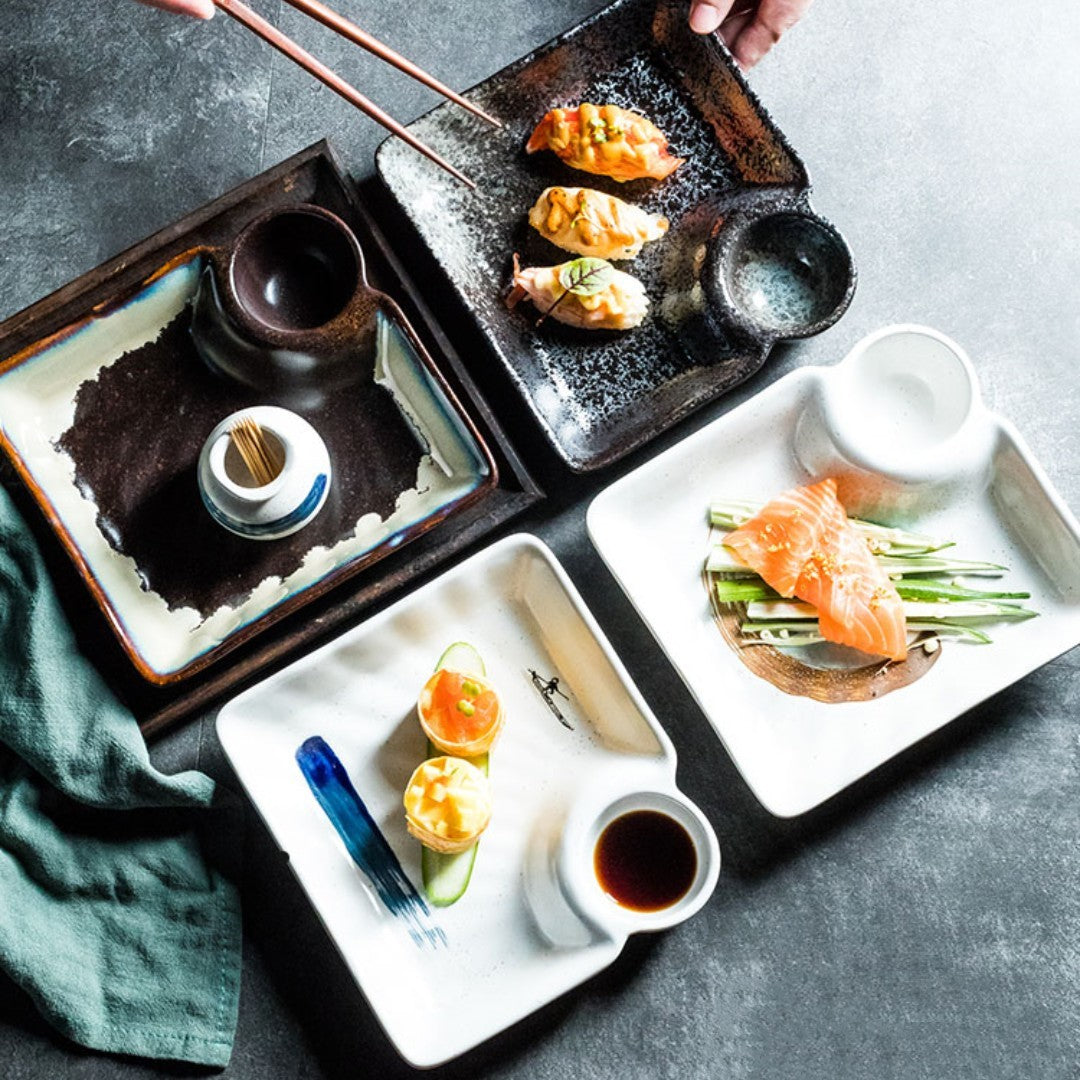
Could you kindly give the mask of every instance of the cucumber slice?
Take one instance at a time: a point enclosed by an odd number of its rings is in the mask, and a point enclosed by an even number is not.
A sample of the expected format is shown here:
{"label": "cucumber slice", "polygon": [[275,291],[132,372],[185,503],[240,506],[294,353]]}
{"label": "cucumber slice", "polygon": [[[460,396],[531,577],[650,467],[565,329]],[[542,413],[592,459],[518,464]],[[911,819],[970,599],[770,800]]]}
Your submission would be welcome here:
{"label": "cucumber slice", "polygon": [[440,657],[435,669],[437,671],[446,669],[468,675],[472,674],[486,677],[486,668],[482,658],[475,647],[465,642],[455,642],[448,647]]}
{"label": "cucumber slice", "polygon": [[[468,886],[477,855],[478,843],[474,843],[469,849],[459,853],[444,854],[422,846],[421,863],[423,889],[430,902],[437,907],[450,906],[462,897]],[[455,642],[448,647],[440,657],[435,670],[447,669],[467,675],[487,675],[482,657],[473,646],[465,642]],[[489,776],[489,755],[485,753],[468,760]],[[440,756],[442,752],[429,741],[427,745],[427,758]]]}
{"label": "cucumber slice", "polygon": [[447,907],[455,903],[465,892],[470,881],[478,847],[475,843],[471,848],[464,852],[452,855],[436,852],[426,847],[422,847],[421,862],[423,889],[428,900],[434,907]]}
{"label": "cucumber slice", "polygon": [[[422,883],[427,898],[434,906],[441,907],[449,906],[458,901],[468,888],[479,845],[478,841],[465,851],[452,854],[441,853],[422,846],[421,857]],[[485,774],[489,774],[489,754],[483,754],[468,760]],[[438,756],[442,753],[428,741],[427,751],[429,758]]]}

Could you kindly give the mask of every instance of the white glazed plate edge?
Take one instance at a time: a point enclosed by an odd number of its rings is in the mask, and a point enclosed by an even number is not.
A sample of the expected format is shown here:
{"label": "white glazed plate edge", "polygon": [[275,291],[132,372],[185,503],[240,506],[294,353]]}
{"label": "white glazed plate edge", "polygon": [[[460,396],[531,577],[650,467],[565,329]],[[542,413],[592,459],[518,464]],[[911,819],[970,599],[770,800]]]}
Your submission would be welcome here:
{"label": "white glazed plate edge", "polygon": [[[969,515],[978,528],[958,539],[957,555],[1002,561],[1012,569],[1004,579],[1012,587],[1030,587],[1041,618],[1022,624],[992,628],[993,646],[946,645],[938,664],[918,682],[872,702],[829,705],[787,695],[748,671],[722,640],[712,618],[699,572],[705,548],[707,502],[712,498],[765,499],[794,484],[807,482],[791,452],[792,427],[816,368],[794,370],[767,389],[618,480],[595,497],[587,512],[587,529],[594,546],[698,702],[754,795],[774,816],[793,817],[809,811],[940,727],[1080,642],[1080,575],[1064,583],[1072,598],[1054,594],[1034,561],[1000,536],[993,551],[980,546],[980,531],[993,523],[985,506],[973,506]],[[1059,515],[1063,533],[1074,548],[1072,566],[1080,568],[1080,533],[1073,517],[1011,425],[997,418],[1000,446],[1013,452],[1028,472],[1046,511]],[[946,510],[941,517],[949,525],[964,515]]]}

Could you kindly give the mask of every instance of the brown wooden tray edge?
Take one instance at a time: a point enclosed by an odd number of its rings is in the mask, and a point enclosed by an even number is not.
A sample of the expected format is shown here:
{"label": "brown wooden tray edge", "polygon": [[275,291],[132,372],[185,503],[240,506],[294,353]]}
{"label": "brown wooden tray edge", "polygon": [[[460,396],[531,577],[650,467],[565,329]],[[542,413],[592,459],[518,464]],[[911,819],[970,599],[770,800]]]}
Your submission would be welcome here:
{"label": "brown wooden tray edge", "polygon": [[[301,607],[318,609],[300,625],[301,611],[283,616],[280,621],[191,679],[168,686],[113,687],[135,712],[144,734],[157,734],[224,697],[284,660],[291,659],[411,583],[543,497],[543,492],[529,473],[411,279],[363,203],[328,141],[323,139],[224,193],[0,323],[0,339],[5,342],[5,356],[15,356],[36,342],[79,320],[99,305],[137,288],[145,278],[147,258],[160,262],[189,246],[190,233],[292,174],[322,162],[331,170],[362,229],[364,242],[374,244],[422,342],[434,356],[449,385],[480,428],[480,433],[495,458],[499,480],[488,496],[459,511],[448,547],[425,536],[380,561],[376,579],[365,568]],[[59,549],[64,545],[46,511],[19,479],[9,458],[0,462],[0,480],[18,487],[34,507],[46,542]],[[86,581],[65,551],[66,574],[56,565],[53,576],[74,578],[85,591]],[[126,655],[108,658],[114,674],[126,665],[128,681],[138,674]],[[107,622],[109,617],[94,605],[95,619]],[[120,641],[113,641],[113,652],[122,652]],[[89,621],[83,611],[76,617]]]}

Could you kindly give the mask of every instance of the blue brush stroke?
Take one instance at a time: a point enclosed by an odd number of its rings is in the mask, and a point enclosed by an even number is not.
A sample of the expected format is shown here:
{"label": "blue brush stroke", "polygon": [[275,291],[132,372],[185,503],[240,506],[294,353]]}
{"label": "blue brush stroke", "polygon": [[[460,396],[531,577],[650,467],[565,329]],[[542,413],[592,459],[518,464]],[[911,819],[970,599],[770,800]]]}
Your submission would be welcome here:
{"label": "blue brush stroke", "polygon": [[338,833],[354,861],[371,883],[380,899],[392,915],[405,918],[410,925],[409,934],[417,945],[446,945],[446,936],[442,929],[433,923],[428,905],[412,884],[369,811],[356,791],[339,759],[322,737],[314,736],[305,741],[296,752],[296,759],[315,797]]}

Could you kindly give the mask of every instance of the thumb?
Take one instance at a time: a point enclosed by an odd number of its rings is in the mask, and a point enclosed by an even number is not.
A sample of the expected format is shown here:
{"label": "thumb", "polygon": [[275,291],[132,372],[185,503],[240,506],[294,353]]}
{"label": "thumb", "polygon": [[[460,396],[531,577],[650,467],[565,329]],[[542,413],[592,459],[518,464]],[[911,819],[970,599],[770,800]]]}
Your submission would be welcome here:
{"label": "thumb", "polygon": [[139,0],[143,4],[162,10],[178,14],[186,15],[206,20],[213,17],[215,9],[213,0]]}
{"label": "thumb", "polygon": [[692,0],[689,21],[691,29],[698,33],[705,34],[715,31],[728,15],[735,0]]}

